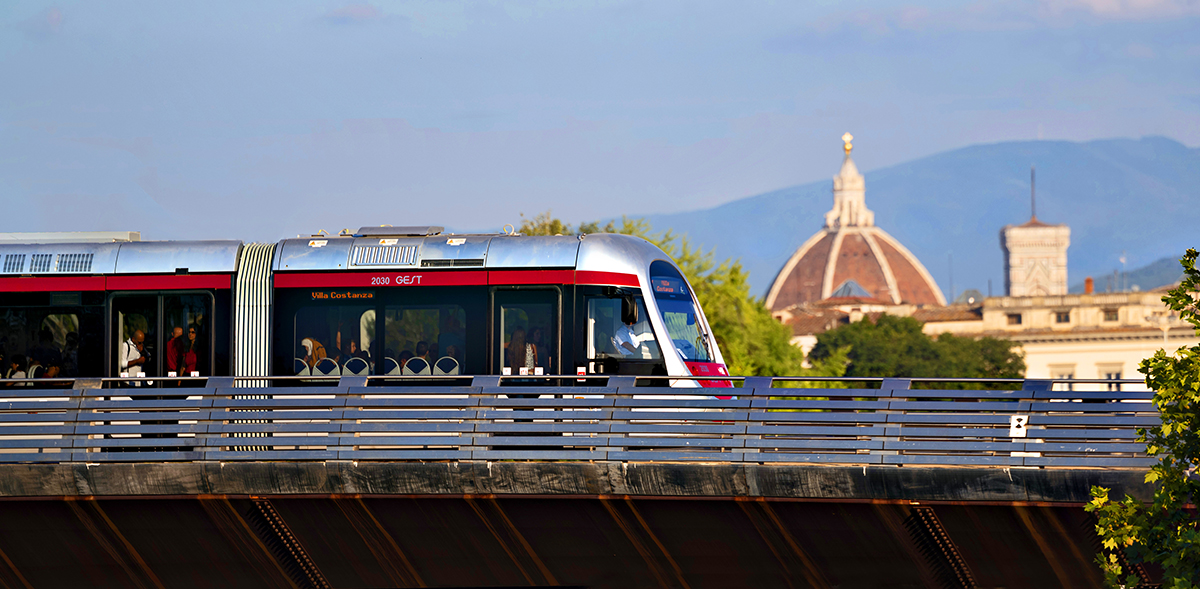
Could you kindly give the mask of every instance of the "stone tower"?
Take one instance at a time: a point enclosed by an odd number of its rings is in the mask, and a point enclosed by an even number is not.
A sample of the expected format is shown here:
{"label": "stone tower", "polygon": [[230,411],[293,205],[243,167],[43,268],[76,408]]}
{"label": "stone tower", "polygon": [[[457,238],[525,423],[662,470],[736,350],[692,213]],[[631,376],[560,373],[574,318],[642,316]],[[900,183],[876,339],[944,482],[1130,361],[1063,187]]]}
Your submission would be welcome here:
{"label": "stone tower", "polygon": [[1036,216],[1036,207],[1034,198],[1033,173],[1031,169],[1031,219],[1022,225],[1007,225],[1001,230],[1000,239],[1004,254],[1006,295],[1015,297],[1053,295],[1067,295],[1067,251],[1070,240],[1070,229],[1066,224],[1053,225],[1041,222]]}

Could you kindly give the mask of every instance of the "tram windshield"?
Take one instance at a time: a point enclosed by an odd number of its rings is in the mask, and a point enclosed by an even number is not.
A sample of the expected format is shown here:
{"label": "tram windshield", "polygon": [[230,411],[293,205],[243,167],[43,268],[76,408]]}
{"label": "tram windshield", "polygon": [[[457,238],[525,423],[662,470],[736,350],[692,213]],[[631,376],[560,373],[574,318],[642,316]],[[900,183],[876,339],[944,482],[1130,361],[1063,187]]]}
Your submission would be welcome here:
{"label": "tram windshield", "polygon": [[655,299],[671,340],[678,351],[685,361],[706,362],[711,361],[712,355],[708,347],[706,335],[700,322],[698,313],[688,285],[681,275],[669,263],[657,261],[651,264],[650,272],[651,284]]}

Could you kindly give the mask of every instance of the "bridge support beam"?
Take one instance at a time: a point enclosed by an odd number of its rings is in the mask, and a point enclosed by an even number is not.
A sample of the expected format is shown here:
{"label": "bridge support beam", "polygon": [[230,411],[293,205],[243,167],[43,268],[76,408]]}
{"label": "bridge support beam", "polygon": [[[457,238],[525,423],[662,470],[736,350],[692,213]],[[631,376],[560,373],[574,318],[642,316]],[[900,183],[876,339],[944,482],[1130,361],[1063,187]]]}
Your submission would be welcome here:
{"label": "bridge support beam", "polygon": [[0,464],[0,498],[51,497],[365,495],[468,495],[748,497],[886,502],[890,501],[1086,503],[1091,485],[1106,486],[1116,497],[1127,493],[1141,499],[1150,497],[1150,486],[1143,483],[1144,471],[1136,470],[954,467],[834,466],[792,464],[587,463],[579,462],[456,462],[434,463],[394,462],[266,462],[211,463]]}

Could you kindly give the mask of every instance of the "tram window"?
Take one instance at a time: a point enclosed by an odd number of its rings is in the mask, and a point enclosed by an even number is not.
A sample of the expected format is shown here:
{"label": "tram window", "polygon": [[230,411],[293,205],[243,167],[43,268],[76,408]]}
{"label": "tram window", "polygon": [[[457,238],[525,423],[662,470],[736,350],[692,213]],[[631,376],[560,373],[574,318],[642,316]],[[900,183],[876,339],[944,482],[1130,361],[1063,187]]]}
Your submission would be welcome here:
{"label": "tram window", "polygon": [[[24,372],[29,377],[56,377],[101,376],[103,368],[100,363],[103,329],[100,306],[81,307],[77,303],[70,310],[42,305],[0,307],[0,377],[9,378],[17,371]],[[13,360],[20,360],[19,370],[13,368]]]}
{"label": "tram window", "polygon": [[558,341],[557,293],[552,291],[515,291],[496,294],[497,304],[499,337],[495,340],[500,345],[496,355],[500,362],[500,373],[510,375],[527,375],[554,374],[558,367],[556,362]]}
{"label": "tram window", "polygon": [[[587,359],[592,360],[611,358],[619,360],[661,360],[661,353],[648,318],[644,302],[641,297],[598,297],[588,299],[588,311],[587,326],[588,334]],[[627,326],[623,321],[623,306],[633,303],[637,309],[636,322],[628,328],[627,337],[618,338],[618,334]]]}
{"label": "tram window", "polygon": [[707,362],[712,357],[709,349],[706,335],[700,322],[699,316],[688,285],[681,275],[671,265],[661,261],[651,263],[650,273],[652,290],[672,343],[684,360]]}
{"label": "tram window", "polygon": [[[467,314],[464,308],[456,304],[387,306],[385,313],[384,356],[394,362],[386,362],[390,370],[403,370],[408,366],[408,372],[424,373],[427,367],[430,374],[467,374],[467,355],[466,334]],[[409,365],[409,360],[419,358],[425,361],[426,366]]]}
{"label": "tram window", "polygon": [[[307,370],[324,374],[339,374],[353,358],[360,358],[367,362],[368,373],[373,366],[372,349],[375,330],[376,312],[372,306],[310,306],[301,308],[295,315],[294,349],[297,373]],[[354,365],[359,363],[350,363],[350,370],[354,370]],[[323,362],[326,358],[332,362]]]}
{"label": "tram window", "polygon": [[198,376],[206,376],[211,374],[210,341],[210,297],[206,295],[163,295],[164,366],[167,374],[174,372],[180,376],[191,376],[194,372]]}

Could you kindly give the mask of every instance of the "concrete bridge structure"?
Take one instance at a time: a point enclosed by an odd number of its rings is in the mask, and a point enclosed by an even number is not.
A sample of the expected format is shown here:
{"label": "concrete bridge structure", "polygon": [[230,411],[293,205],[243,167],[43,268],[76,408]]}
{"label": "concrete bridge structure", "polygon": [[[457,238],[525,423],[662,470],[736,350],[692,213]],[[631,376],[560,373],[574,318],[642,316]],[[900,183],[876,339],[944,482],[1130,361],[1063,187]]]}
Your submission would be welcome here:
{"label": "concrete bridge structure", "polygon": [[1059,390],[1050,381],[960,383],[974,390],[920,389],[932,383],[890,379],[847,383],[856,388],[780,389],[789,379],[748,379],[727,398],[686,395],[648,379],[617,377],[571,386],[531,386],[531,381],[490,377],[426,380],[348,378],[323,383],[308,379],[181,379],[190,389],[121,381],[60,381],[57,388],[8,388],[0,405],[0,587],[451,587],[552,585],[586,587],[1095,587],[1101,580],[1092,560],[1100,549],[1092,518],[1082,510],[1093,484],[1146,499],[1152,491],[1142,480],[1150,463],[1134,431],[1159,422],[1147,392]]}

